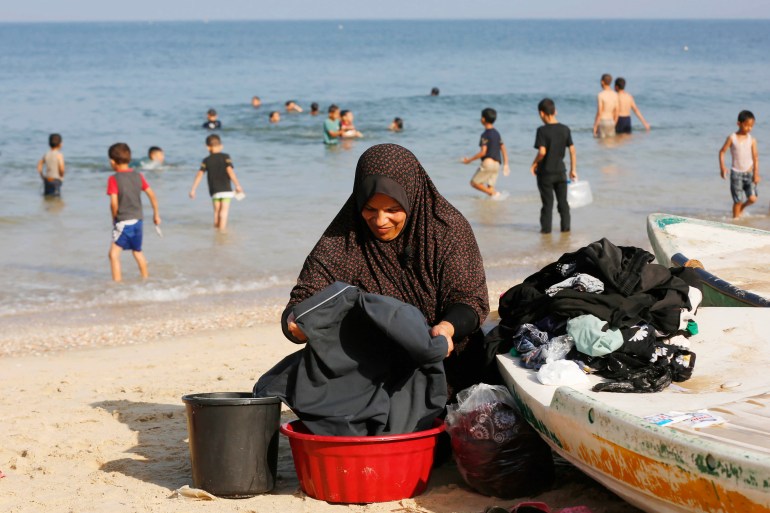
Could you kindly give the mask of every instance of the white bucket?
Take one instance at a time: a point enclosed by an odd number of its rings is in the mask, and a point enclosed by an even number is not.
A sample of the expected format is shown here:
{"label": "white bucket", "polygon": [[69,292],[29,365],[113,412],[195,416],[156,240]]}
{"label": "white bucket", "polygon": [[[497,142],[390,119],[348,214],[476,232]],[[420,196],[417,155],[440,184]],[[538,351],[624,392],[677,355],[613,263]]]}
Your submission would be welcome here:
{"label": "white bucket", "polygon": [[579,208],[590,204],[593,200],[591,189],[588,181],[576,181],[568,183],[567,200],[570,208]]}

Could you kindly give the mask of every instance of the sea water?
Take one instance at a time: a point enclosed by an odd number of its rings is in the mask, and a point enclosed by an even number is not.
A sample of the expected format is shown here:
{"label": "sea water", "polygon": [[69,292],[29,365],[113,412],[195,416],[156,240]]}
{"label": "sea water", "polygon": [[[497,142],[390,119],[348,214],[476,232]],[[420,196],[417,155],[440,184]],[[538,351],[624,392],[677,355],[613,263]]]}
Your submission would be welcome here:
{"label": "sea water", "polygon": [[[174,316],[189,312],[236,309],[275,311],[284,303],[308,252],[351,192],[357,158],[371,145],[390,141],[412,149],[442,193],[468,218],[478,239],[490,283],[501,291],[564,253],[606,236],[616,244],[649,247],[644,223],[649,212],[666,212],[730,222],[729,182],[720,179],[717,154],[742,108],[754,111],[760,157],[765,154],[770,115],[770,21],[440,21],[248,22],[0,24],[0,110],[4,127],[0,143],[0,315],[4,336],[22,326],[127,321],[138,315]],[[111,284],[107,253],[112,239],[106,184],[110,171],[106,148],[118,141],[127,142],[138,159],[154,144],[165,149],[167,166],[144,174],[158,197],[164,237],[157,237],[151,227],[151,209],[145,203],[145,248],[151,279],[142,283],[130,254],[123,254],[124,285]],[[572,234],[539,235],[540,198],[530,169],[539,100],[546,96],[555,99],[559,120],[571,128],[577,154],[579,178],[590,181],[594,203],[572,211]],[[216,108],[224,127],[219,133],[248,197],[232,204],[227,234],[212,229],[212,211],[204,180],[194,201],[187,194],[206,150],[202,125],[208,108]],[[599,80],[602,73],[622,76],[653,130],[646,134],[634,118],[634,135],[602,142],[591,137]],[[489,201],[468,185],[477,164],[463,165],[459,160],[478,151],[481,109],[496,108],[499,128],[510,156],[511,175],[498,180],[498,188],[511,194],[505,201]],[[35,167],[52,132],[62,133],[67,170],[61,200],[44,200]],[[331,102],[355,112],[355,125],[366,137],[329,149],[322,144],[322,121]],[[760,199],[741,223],[770,229],[764,184],[760,184]],[[282,103],[292,98],[307,110],[302,114],[285,114]],[[403,133],[387,131],[395,116],[405,119]],[[318,102],[323,114],[314,118],[307,113],[310,102]],[[271,110],[283,111],[278,126],[267,122]],[[254,94],[263,98],[259,110],[249,104]],[[434,85],[442,91],[436,98],[428,95]]]}

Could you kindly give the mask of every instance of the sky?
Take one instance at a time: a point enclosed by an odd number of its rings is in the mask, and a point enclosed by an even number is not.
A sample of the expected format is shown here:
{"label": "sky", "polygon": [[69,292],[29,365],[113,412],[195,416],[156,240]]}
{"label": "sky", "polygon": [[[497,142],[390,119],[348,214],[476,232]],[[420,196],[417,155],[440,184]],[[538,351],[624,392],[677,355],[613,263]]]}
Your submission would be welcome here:
{"label": "sky", "polygon": [[645,0],[641,1],[615,0],[486,0],[480,3],[467,0],[172,0],[125,0],[118,2],[111,0],[3,0],[0,6],[0,22],[71,21],[153,21],[176,20],[340,20],[363,19],[578,19],[584,18],[617,19],[765,19],[770,18],[770,0],[743,0],[729,3],[722,0]]}

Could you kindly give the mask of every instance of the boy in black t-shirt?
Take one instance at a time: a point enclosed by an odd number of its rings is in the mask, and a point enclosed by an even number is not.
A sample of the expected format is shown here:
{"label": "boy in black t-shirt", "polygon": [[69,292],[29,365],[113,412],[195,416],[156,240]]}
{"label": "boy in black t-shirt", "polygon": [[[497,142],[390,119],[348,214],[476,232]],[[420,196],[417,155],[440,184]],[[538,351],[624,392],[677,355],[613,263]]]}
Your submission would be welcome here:
{"label": "boy in black t-shirt", "polygon": [[501,163],[503,163],[504,175],[508,176],[510,172],[507,151],[499,133],[493,126],[496,120],[496,111],[491,108],[485,108],[481,114],[481,122],[486,129],[481,135],[479,145],[481,150],[471,158],[465,157],[461,161],[467,165],[475,159],[481,159],[481,164],[469,182],[472,187],[485,193],[492,199],[502,199],[503,197],[500,192],[495,190],[496,183]]}
{"label": "boy in black t-shirt", "polygon": [[552,99],[544,98],[538,105],[539,116],[545,124],[537,129],[536,138],[534,146],[538,151],[531,166],[531,173],[536,176],[542,203],[540,218],[541,233],[550,233],[552,225],[552,213],[555,194],[561,221],[561,232],[570,232],[570,211],[567,199],[567,184],[566,169],[563,161],[566,147],[569,149],[571,167],[569,175],[571,180],[577,181],[576,162],[576,154],[569,127],[557,122],[555,105]]}
{"label": "boy in black t-shirt", "polygon": [[[219,135],[210,135],[205,139],[210,155],[203,160],[189,194],[190,198],[194,200],[196,188],[206,172],[209,189],[213,204],[214,216],[214,227],[222,231],[226,231],[230,202],[233,197],[239,199],[243,195],[243,191],[235,174],[230,156],[222,151],[223,147]],[[235,195],[232,190],[231,182],[235,184]]]}

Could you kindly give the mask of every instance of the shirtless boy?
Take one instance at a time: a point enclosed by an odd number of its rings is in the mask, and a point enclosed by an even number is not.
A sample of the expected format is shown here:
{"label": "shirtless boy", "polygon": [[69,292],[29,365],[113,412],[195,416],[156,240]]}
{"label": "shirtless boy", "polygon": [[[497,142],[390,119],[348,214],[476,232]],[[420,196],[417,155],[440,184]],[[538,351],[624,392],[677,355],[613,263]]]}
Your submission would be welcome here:
{"label": "shirtless boy", "polygon": [[619,76],[615,81],[615,89],[618,99],[618,116],[615,130],[617,134],[629,134],[632,132],[630,115],[632,110],[648,132],[651,128],[642,115],[636,104],[633,96],[625,91],[626,80]]}
{"label": "shirtless boy", "polygon": [[615,128],[618,117],[618,94],[611,88],[612,78],[610,74],[604,74],[601,78],[602,91],[597,96],[597,111],[593,127],[593,133],[594,137],[605,138],[615,136]]}

